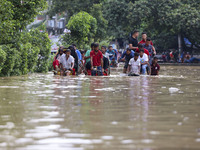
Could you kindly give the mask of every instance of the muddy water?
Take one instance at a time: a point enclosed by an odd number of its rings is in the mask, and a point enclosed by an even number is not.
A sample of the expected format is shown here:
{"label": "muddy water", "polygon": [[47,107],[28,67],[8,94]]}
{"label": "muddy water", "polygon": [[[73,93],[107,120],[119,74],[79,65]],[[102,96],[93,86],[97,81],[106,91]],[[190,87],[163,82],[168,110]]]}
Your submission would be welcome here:
{"label": "muddy water", "polygon": [[117,72],[122,70],[113,70],[111,77],[55,77],[51,74],[35,74],[28,76],[21,77],[3,78],[0,79],[0,149],[33,150],[105,150],[117,150],[131,149],[145,150],[168,149],[200,149],[200,67],[176,67],[163,67],[159,77],[150,77],[146,76],[138,77],[126,77]]}

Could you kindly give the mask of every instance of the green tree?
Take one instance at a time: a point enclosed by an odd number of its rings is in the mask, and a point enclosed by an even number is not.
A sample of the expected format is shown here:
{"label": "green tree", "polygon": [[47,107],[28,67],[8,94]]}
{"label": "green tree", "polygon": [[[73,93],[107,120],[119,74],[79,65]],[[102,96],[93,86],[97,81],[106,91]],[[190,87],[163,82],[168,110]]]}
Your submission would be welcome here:
{"label": "green tree", "polygon": [[2,49],[2,45],[0,48],[0,73],[2,69],[6,60],[6,52]]}
{"label": "green tree", "polygon": [[127,17],[130,11],[129,8],[129,3],[123,0],[111,0],[107,2],[104,2],[103,5],[103,14],[105,18],[108,22],[107,34],[110,36],[112,36],[115,38],[122,38],[127,37],[128,33],[130,32],[129,23],[129,18]]}
{"label": "green tree", "polygon": [[106,0],[84,0],[86,1],[78,0],[53,0],[52,3],[52,7],[49,13],[52,16],[56,14],[54,13],[61,13],[66,12],[67,16],[67,21],[69,21],[70,17],[82,11],[84,11],[92,15],[97,21],[97,27],[98,25],[97,31],[95,37],[96,42],[105,38],[107,34],[106,35],[107,27],[107,21],[103,16],[102,7],[102,3],[100,3]]}
{"label": "green tree", "polygon": [[[48,61],[50,54],[50,41],[47,34],[45,33],[45,28],[40,28],[29,31],[26,30],[26,26],[33,21],[36,15],[40,13],[46,6],[46,0],[0,0],[1,5],[0,6],[0,35],[1,33],[0,42],[0,76],[20,75],[35,71],[40,72],[44,72],[48,71]],[[40,32],[42,29],[44,32]]]}
{"label": "green tree", "polygon": [[33,22],[34,18],[42,11],[46,8],[47,4],[46,0],[6,0],[8,1],[12,4],[14,13],[13,15],[13,19],[16,20],[15,26],[16,30],[22,29],[22,30],[27,27],[26,26],[32,22]]}
{"label": "green tree", "polygon": [[97,29],[97,23],[96,19],[86,12],[80,12],[77,14],[72,16],[69,21],[67,25],[67,27],[70,31],[71,29],[71,34],[66,34],[63,38],[63,42],[66,42],[66,46],[68,44],[72,44],[72,42],[77,44],[80,48],[82,48],[86,45],[89,44],[94,37],[96,33]]}
{"label": "green tree", "polygon": [[0,0],[0,36],[1,34],[0,39],[0,44],[7,43],[11,40],[14,33],[13,27],[14,29],[15,20],[13,20],[13,18],[14,12],[12,8],[13,8],[13,7],[12,3],[6,0]]}
{"label": "green tree", "polygon": [[49,12],[51,16],[57,14],[55,13],[59,13],[66,12],[67,13],[68,19],[75,14],[81,11],[90,12],[88,11],[92,8],[93,4],[99,4],[103,1],[105,0],[83,0],[85,1],[81,0],[52,0],[52,3],[50,12]]}
{"label": "green tree", "polygon": [[[145,29],[155,33],[153,34],[156,35],[161,35],[159,34],[167,35],[165,34],[176,35],[181,34],[183,38],[184,37],[188,38],[194,45],[198,46],[200,43],[200,17],[199,8],[200,10],[199,0],[193,0],[189,1],[185,0],[175,0],[177,1],[171,0],[150,0],[152,1],[144,0],[139,0],[141,1],[136,1],[132,6],[131,10],[132,10],[130,15],[129,13],[129,19],[133,18],[132,19],[131,25],[138,24],[145,24]],[[159,43],[157,44],[161,44],[163,43]]]}
{"label": "green tree", "polygon": [[[31,31],[31,33],[32,37],[30,42],[31,42],[33,46],[39,49],[39,53],[37,56],[35,53],[36,50],[32,52],[36,56],[32,62],[36,63],[36,67],[34,64],[34,71],[39,72],[47,72],[49,67],[49,63],[51,47],[51,42],[49,38],[47,33],[45,31],[45,26],[41,26],[37,29],[35,29]],[[43,32],[40,31],[42,30]]]}
{"label": "green tree", "polygon": [[104,40],[107,36],[107,30],[108,22],[103,16],[102,8],[102,4],[94,4],[90,11],[90,13],[95,19],[96,17],[97,23],[97,31],[94,38],[95,38],[95,42],[96,41]]}

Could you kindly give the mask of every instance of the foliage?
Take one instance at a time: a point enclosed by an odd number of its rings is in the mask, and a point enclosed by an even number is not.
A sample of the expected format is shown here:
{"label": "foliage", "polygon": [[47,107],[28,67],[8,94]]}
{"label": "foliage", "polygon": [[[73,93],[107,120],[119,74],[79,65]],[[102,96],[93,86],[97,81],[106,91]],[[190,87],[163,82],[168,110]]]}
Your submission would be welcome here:
{"label": "foliage", "polygon": [[85,45],[91,42],[91,41],[95,35],[97,28],[97,23],[96,19],[86,12],[78,12],[80,13],[76,14],[70,18],[69,23],[68,21],[67,27],[70,31],[71,29],[71,34],[66,34],[63,40],[69,44],[73,43],[72,42],[77,44],[80,48],[84,48],[84,44]]}
{"label": "foliage", "polygon": [[103,1],[105,0],[83,0],[85,1],[81,0],[52,0],[52,7],[49,13],[52,15],[56,15],[54,14],[57,13],[66,12],[68,16],[68,19],[75,14],[81,11],[84,11],[89,13],[89,10],[92,8],[93,4],[98,4],[102,2]]}
{"label": "foliage", "polygon": [[167,33],[173,35],[181,34],[182,36],[187,38],[193,43],[197,45],[200,44],[200,18],[199,7],[200,9],[199,1],[193,0],[189,1],[185,0],[180,1],[180,0],[175,1],[173,0],[159,0],[161,1],[153,0],[150,1],[146,0],[141,0],[136,2],[133,6],[132,4],[132,10],[130,15],[129,13],[129,19],[133,18],[132,19],[132,25],[136,22],[139,24],[145,23],[146,25],[146,30],[151,30],[149,31],[153,32],[158,35]]}
{"label": "foliage", "polygon": [[[108,22],[108,25],[107,32],[109,36],[112,36],[116,38],[122,38],[127,37],[127,36],[130,31],[129,29],[130,25],[128,24],[129,18],[128,20],[128,15],[130,11],[129,8],[129,3],[128,3],[123,0],[111,0],[107,2],[105,2],[103,3],[104,7],[103,8],[103,14],[105,18]],[[131,30],[133,30],[133,27],[131,27]]]}
{"label": "foliage", "polygon": [[150,0],[152,1],[146,0],[84,0],[86,1],[78,0],[53,0],[53,7],[51,12],[55,13],[62,12],[67,12],[68,17],[67,21],[72,15],[81,11],[85,11],[89,13],[97,19],[97,31],[95,35],[95,41],[97,40],[107,39],[107,37],[113,37],[116,39],[123,38],[127,39],[130,32],[137,29],[148,32],[148,35],[153,39],[156,46],[162,49],[166,49],[175,46],[177,42],[177,35],[181,34],[183,39],[184,37],[188,38],[190,42],[198,48],[200,44],[200,15],[199,11],[200,9],[199,0]]}
{"label": "foliage", "polygon": [[52,71],[53,69],[53,63],[55,56],[56,55],[52,55],[49,57],[48,64],[48,71]]}
{"label": "foliage", "polygon": [[102,46],[106,46],[107,48],[110,44],[110,41],[108,40],[104,40],[99,43],[100,48]]}
{"label": "foliage", "polygon": [[0,49],[0,72],[1,70],[2,69],[4,64],[6,60],[6,53],[2,48],[1,46]]}
{"label": "foliage", "polygon": [[2,50],[6,53],[6,59],[4,64],[0,73],[1,76],[10,76],[12,71],[13,71],[14,65],[15,67],[15,62],[17,62],[19,57],[18,56],[19,52],[14,48],[12,48],[12,45],[3,45],[1,46]]}
{"label": "foliage", "polygon": [[94,37],[96,39],[93,41],[99,41],[105,39],[107,36],[107,32],[108,22],[103,16],[102,7],[103,9],[102,4],[94,4],[90,11],[90,13],[95,19],[96,17],[97,23],[97,31]]}
{"label": "foliage", "polygon": [[11,40],[14,33],[13,28],[14,28],[15,20],[13,20],[13,15],[14,13],[12,7],[13,9],[12,3],[6,0],[0,0],[0,36],[1,34],[0,39],[0,44],[7,43]]}
{"label": "foliage", "polygon": [[[48,71],[48,61],[50,53],[50,41],[47,34],[45,32],[41,32],[41,30],[45,31],[45,28],[43,27],[29,31],[26,30],[26,26],[30,23],[39,12],[45,8],[46,0],[22,0],[24,1],[16,0],[0,0],[1,3],[0,8],[0,34],[2,35],[0,38],[0,76],[20,75],[35,71],[40,72],[44,72]],[[41,58],[38,60],[38,56]]]}
{"label": "foliage", "polygon": [[40,29],[39,31],[39,29],[35,30],[32,30],[32,35],[35,35],[32,38],[32,44],[38,47],[40,51],[39,50],[39,55],[37,55],[37,64],[35,70],[37,72],[47,72],[48,70],[48,62],[50,55],[51,46],[51,42],[49,38],[48,39],[48,34],[44,32],[41,32],[40,33],[41,28],[43,31],[45,31],[45,27],[43,25]]}
{"label": "foliage", "polygon": [[[36,30],[32,30],[29,32],[23,32],[18,40],[18,42],[14,44],[6,45],[1,46],[3,51],[6,53],[6,60],[4,64],[0,73],[1,76],[20,75],[26,74],[30,72],[47,72],[48,70],[48,61],[50,53],[50,41],[46,33],[42,33],[39,29],[34,29]],[[38,60],[38,56],[40,56],[39,58]]]}
{"label": "foliage", "polygon": [[6,0],[12,3],[13,8],[12,8],[14,12],[13,17],[13,18],[16,22],[15,21],[15,26],[16,30],[23,29],[29,24],[34,21],[34,18],[38,15],[40,11],[43,11],[46,7],[47,5],[46,0],[22,0],[24,1],[18,0]]}
{"label": "foliage", "polygon": [[127,35],[129,31],[128,31],[127,16],[129,12],[129,2],[134,2],[134,0],[84,0],[86,1],[78,0],[53,0],[51,12],[51,14],[53,13],[54,14],[60,12],[67,12],[68,18],[69,19],[72,15],[82,11],[88,12],[90,14],[97,20],[97,31],[95,37],[95,41],[102,40],[108,36],[110,36],[118,38],[127,36]]}

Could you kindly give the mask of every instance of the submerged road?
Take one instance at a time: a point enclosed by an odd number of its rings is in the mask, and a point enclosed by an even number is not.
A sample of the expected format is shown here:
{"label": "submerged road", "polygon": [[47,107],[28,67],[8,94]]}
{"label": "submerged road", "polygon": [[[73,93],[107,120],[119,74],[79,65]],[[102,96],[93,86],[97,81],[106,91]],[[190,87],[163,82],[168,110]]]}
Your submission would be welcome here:
{"label": "submerged road", "polygon": [[118,150],[131,149],[145,150],[168,149],[199,149],[200,145],[200,75],[200,70],[198,66],[162,66],[159,78],[146,76],[136,77],[125,77],[119,73],[123,69],[113,69],[110,77],[90,77],[86,76],[74,77],[67,77],[53,76],[52,73],[46,74],[34,74],[27,76],[4,78],[0,78],[0,149],[33,150],[105,150]]}

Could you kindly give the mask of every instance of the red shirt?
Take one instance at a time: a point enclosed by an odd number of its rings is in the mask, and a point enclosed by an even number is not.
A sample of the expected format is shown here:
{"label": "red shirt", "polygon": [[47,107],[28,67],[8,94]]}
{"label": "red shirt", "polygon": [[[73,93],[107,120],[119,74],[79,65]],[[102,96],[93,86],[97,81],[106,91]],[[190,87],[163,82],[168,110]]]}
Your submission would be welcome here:
{"label": "red shirt", "polygon": [[[146,42],[147,41],[143,40],[138,43],[140,44],[145,44]],[[152,40],[150,44],[153,46]]]}
{"label": "red shirt", "polygon": [[[150,55],[148,50],[144,48],[144,53],[148,55],[149,56]],[[138,47],[135,52],[140,53],[140,51]]]}
{"label": "red shirt", "polygon": [[90,52],[90,57],[92,57],[92,60],[93,64],[91,65],[96,66],[101,66],[101,59],[103,59],[103,55],[101,51],[99,49],[97,53],[96,54],[94,50]]}

